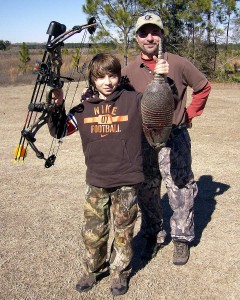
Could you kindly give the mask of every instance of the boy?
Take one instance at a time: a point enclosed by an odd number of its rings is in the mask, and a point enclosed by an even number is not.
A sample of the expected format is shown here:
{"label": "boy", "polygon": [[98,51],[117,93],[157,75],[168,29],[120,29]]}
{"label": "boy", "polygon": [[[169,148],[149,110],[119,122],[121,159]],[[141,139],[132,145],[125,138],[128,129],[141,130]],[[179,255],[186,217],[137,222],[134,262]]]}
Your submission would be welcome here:
{"label": "boy", "polygon": [[113,295],[120,295],[126,293],[128,289],[128,278],[131,270],[130,263],[132,256],[132,243],[134,227],[138,211],[136,199],[138,184],[144,181],[142,166],[141,139],[142,131],[142,125],[140,105],[142,94],[121,89],[119,85],[121,74],[121,65],[117,58],[109,54],[97,54],[89,64],[89,83],[95,95],[89,98],[75,107],[66,115],[64,107],[62,90],[55,90],[53,98],[58,106],[52,114],[49,120],[49,128],[51,135],[58,138],[69,135],[77,131],[80,133],[87,168],[86,175],[87,192],[85,196],[84,215],[84,225],[82,229],[82,235],[86,251],[83,264],[84,272],[76,287],[79,292],[90,290],[107,268],[107,246],[110,228],[110,207],[113,215],[114,233],[114,240],[111,248],[110,259],[111,291]]}

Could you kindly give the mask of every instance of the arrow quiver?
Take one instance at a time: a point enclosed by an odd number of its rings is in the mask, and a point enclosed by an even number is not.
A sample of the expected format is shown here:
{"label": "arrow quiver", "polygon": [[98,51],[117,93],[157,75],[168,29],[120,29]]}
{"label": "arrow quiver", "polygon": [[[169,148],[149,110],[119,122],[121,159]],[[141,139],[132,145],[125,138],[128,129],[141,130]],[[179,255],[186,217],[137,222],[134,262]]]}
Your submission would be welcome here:
{"label": "arrow quiver", "polygon": [[[37,77],[30,102],[28,106],[28,111],[21,135],[19,143],[14,153],[15,162],[24,161],[27,154],[27,150],[28,144],[32,149],[38,158],[45,160],[45,167],[48,168],[54,165],[61,140],[53,139],[49,153],[47,157],[39,150],[35,144],[36,140],[36,134],[47,122],[51,112],[55,109],[55,104],[52,98],[52,93],[54,89],[59,89],[63,87],[64,82],[70,82],[74,81],[73,76],[69,77],[61,76],[62,58],[61,50],[64,45],[64,41],[74,35],[83,31],[84,31],[84,38],[86,38],[86,30],[90,35],[95,32],[97,25],[95,18],[91,17],[86,25],[76,25],[71,29],[66,31],[66,26],[55,21],[52,21],[49,25],[47,32],[49,36],[41,62],[38,65],[38,72]],[[44,97],[46,94],[45,101],[42,101]],[[57,143],[57,147],[53,146]],[[38,116],[40,112],[42,115]]]}

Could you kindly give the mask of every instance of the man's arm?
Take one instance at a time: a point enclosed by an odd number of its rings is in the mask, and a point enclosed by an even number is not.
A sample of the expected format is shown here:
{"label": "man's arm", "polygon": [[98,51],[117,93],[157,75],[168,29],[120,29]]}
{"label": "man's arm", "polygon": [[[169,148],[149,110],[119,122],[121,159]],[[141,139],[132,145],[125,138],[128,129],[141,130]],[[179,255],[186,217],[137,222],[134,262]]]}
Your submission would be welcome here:
{"label": "man's arm", "polygon": [[211,87],[210,82],[206,82],[208,83],[204,86],[204,88],[197,92],[193,92],[192,95],[192,100],[188,107],[187,108],[187,115],[188,119],[189,127],[191,127],[191,123],[193,118],[197,116],[200,116],[202,113],[206,104],[207,100],[211,90]]}

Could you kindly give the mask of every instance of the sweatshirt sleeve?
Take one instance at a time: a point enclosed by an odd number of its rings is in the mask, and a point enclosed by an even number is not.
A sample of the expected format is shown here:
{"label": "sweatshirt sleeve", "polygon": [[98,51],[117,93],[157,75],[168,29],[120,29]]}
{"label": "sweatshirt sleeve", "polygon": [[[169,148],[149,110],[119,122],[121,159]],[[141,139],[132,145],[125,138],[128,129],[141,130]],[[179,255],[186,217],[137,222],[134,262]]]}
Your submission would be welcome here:
{"label": "sweatshirt sleeve", "polygon": [[54,111],[52,112],[48,121],[48,125],[50,134],[54,137],[58,139],[62,138],[66,136],[70,135],[78,130],[77,122],[74,116],[74,110],[71,110],[67,115],[65,110],[64,103],[63,105],[56,107]]}
{"label": "sweatshirt sleeve", "polygon": [[211,90],[211,87],[210,82],[206,82],[208,83],[204,86],[204,88],[197,92],[193,92],[192,95],[192,100],[188,107],[187,108],[187,114],[189,122],[191,122],[192,119],[197,116],[200,116],[202,113],[206,104],[207,100]]}

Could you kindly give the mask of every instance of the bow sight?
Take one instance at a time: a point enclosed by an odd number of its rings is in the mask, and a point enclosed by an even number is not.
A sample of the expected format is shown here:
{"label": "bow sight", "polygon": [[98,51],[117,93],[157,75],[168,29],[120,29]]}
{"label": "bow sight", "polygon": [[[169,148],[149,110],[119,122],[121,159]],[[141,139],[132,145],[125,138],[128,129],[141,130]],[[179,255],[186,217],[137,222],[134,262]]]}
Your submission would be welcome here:
{"label": "bow sight", "polygon": [[[28,111],[25,123],[21,133],[20,141],[14,153],[15,159],[15,163],[21,159],[24,160],[27,153],[27,146],[29,145],[33,150],[38,158],[45,160],[45,167],[48,168],[55,164],[56,155],[57,154],[50,150],[47,159],[43,153],[44,152],[39,151],[35,144],[36,140],[35,135],[43,125],[47,123],[51,112],[55,109],[55,104],[51,97],[54,89],[58,89],[63,87],[64,81],[72,82],[74,79],[71,77],[60,76],[60,71],[62,64],[62,59],[61,50],[64,45],[64,41],[74,35],[86,29],[92,35],[95,31],[97,26],[96,19],[93,17],[89,19],[88,24],[82,25],[77,25],[66,32],[66,26],[55,21],[52,21],[49,25],[47,32],[49,36],[43,56],[42,60],[39,65],[37,79],[33,91],[30,103],[28,106]],[[46,97],[46,101],[42,103],[42,99],[47,86]],[[42,112],[41,116],[37,119],[37,113]],[[35,117],[32,116],[35,112]],[[58,143],[61,143],[60,139]]]}
{"label": "bow sight", "polygon": [[[46,47],[48,51],[50,51],[57,47],[60,44],[73,35],[77,33],[80,33],[82,30],[87,29],[90,34],[93,34],[95,32],[97,24],[96,21],[97,20],[93,17],[89,19],[88,24],[82,25],[78,25],[74,26],[71,30],[66,31],[66,26],[57,22],[53,21],[49,24],[49,27],[47,31],[47,34],[49,34],[49,38]],[[51,40],[52,36],[53,37],[55,38]]]}

